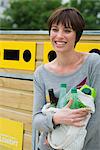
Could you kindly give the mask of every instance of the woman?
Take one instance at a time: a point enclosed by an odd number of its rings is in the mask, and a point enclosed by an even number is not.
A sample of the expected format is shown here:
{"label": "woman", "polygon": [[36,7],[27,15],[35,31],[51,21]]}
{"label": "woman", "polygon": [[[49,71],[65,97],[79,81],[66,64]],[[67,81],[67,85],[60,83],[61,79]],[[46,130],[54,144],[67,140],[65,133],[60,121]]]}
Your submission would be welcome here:
{"label": "woman", "polygon": [[36,70],[34,74],[34,93],[33,116],[33,128],[39,130],[41,134],[39,138],[38,148],[41,150],[54,150],[49,144],[47,140],[47,136],[49,132],[52,132],[57,126],[61,124],[74,126],[79,127],[84,126],[82,122],[87,116],[89,112],[88,108],[74,109],[69,109],[72,103],[71,99],[68,104],[63,108],[59,111],[53,114],[49,113],[45,115],[41,112],[44,105],[48,102],[48,89],[54,88],[54,93],[57,98],[59,97],[60,89],[60,83],[67,83],[67,92],[73,87],[81,88],[85,84],[86,84],[96,89],[97,95],[95,100],[96,104],[96,112],[92,116],[88,123],[87,130],[87,134],[85,140],[84,145],[82,150],[100,150],[100,144],[99,140],[100,136],[99,118],[99,114],[100,102],[99,103],[100,96],[99,92],[100,78],[100,60],[98,54],[83,53],[75,51],[75,47],[81,36],[84,28],[85,24],[84,20],[79,11],[74,8],[60,8],[55,11],[50,17],[48,21],[50,40],[57,55],[54,60],[44,65],[39,66]]}

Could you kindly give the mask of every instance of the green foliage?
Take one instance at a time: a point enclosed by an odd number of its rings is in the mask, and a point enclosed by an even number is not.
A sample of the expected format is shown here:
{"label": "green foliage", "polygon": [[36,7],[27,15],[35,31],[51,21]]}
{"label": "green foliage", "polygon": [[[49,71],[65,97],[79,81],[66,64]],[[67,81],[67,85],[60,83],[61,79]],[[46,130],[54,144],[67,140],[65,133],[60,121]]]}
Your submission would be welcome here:
{"label": "green foliage", "polygon": [[10,7],[6,9],[6,11],[4,13],[5,18],[1,18],[1,29],[24,29],[31,30],[29,29],[36,30],[47,29],[47,20],[53,10],[61,6],[61,0],[11,0],[10,5]]}
{"label": "green foliage", "polygon": [[63,6],[62,1],[63,0],[10,0],[10,7],[5,10],[4,13],[4,17],[2,18],[0,18],[0,29],[9,29],[28,30],[48,30],[47,23],[48,18],[50,15],[56,8],[64,6],[68,6],[77,8],[82,14],[86,22],[86,29],[100,29],[100,0],[69,0],[69,3],[64,4]]}
{"label": "green foliage", "polygon": [[70,5],[71,7],[75,7],[76,8],[80,11],[84,18],[86,23],[86,29],[100,29],[100,0],[70,0],[69,6]]}

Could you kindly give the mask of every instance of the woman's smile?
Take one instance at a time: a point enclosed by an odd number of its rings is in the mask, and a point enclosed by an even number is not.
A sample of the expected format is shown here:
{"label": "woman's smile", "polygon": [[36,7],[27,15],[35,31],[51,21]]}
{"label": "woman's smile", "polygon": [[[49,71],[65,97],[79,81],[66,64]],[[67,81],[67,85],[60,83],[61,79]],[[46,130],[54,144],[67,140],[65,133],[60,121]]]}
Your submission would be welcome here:
{"label": "woman's smile", "polygon": [[56,46],[61,47],[66,45],[68,43],[64,41],[55,41]]}

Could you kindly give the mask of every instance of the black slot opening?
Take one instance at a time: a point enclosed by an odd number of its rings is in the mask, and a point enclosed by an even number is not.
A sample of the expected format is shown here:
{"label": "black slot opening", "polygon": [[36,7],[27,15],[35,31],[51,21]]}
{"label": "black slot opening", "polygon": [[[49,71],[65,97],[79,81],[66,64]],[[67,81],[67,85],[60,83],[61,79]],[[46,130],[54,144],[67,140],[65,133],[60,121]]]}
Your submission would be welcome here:
{"label": "black slot opening", "polygon": [[16,50],[4,49],[4,60],[19,60],[19,50]]}
{"label": "black slot opening", "polygon": [[31,58],[31,52],[29,50],[25,50],[23,54],[23,57],[24,61],[29,62]]}

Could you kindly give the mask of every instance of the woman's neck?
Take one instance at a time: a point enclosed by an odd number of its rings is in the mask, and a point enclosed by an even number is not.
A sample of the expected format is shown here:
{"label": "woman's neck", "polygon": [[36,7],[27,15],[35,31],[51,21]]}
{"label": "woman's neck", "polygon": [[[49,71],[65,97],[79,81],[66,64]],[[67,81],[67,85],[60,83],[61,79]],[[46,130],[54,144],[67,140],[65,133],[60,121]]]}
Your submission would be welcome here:
{"label": "woman's neck", "polygon": [[85,53],[80,53],[77,52],[73,53],[69,55],[65,56],[67,55],[58,55],[57,58],[50,62],[51,63],[45,64],[46,69],[50,71],[51,72],[55,72],[59,74],[67,73],[71,73],[75,71],[76,69],[80,68],[80,66],[84,63],[85,59],[87,56],[87,54]]}
{"label": "woman's neck", "polygon": [[54,60],[56,65],[61,66],[59,67],[64,67],[72,65],[73,65],[77,64],[75,65],[79,64],[83,57],[83,54],[82,53],[74,52],[66,55],[64,54],[59,54],[55,60]]}

